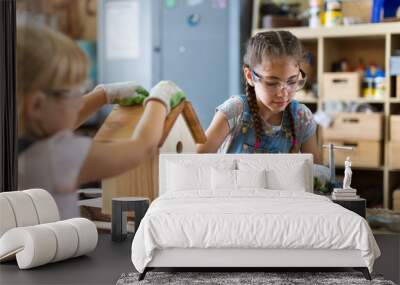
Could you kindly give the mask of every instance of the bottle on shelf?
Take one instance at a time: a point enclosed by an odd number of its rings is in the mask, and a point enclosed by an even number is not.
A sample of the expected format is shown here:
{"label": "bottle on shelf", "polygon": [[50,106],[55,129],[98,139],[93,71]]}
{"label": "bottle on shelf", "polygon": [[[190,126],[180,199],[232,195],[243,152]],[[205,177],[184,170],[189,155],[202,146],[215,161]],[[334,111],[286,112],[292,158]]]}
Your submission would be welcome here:
{"label": "bottle on shelf", "polygon": [[364,74],[366,67],[364,62],[362,58],[359,58],[357,68],[356,66],[355,71],[360,73],[360,78],[362,78]]}
{"label": "bottle on shelf", "polygon": [[322,0],[310,0],[309,3],[309,27],[312,28],[316,28],[322,26],[322,13],[323,15],[322,6]]}
{"label": "bottle on shelf", "polygon": [[325,0],[325,5],[324,22],[326,27],[330,27],[339,26],[343,24],[342,0]]}
{"label": "bottle on shelf", "polygon": [[385,76],[383,71],[376,76],[374,80],[375,82],[375,93],[374,97],[377,99],[383,99],[385,94]]}

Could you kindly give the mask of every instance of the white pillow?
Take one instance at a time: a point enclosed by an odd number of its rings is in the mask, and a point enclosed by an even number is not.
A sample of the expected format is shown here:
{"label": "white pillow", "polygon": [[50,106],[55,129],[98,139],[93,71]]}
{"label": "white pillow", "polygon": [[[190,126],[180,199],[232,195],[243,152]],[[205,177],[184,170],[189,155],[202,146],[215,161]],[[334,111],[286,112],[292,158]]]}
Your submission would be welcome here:
{"label": "white pillow", "polygon": [[197,189],[210,189],[211,185],[210,184],[210,175],[211,167],[186,166],[182,165],[173,163],[168,163],[168,168],[167,187],[168,191],[181,191]]}
{"label": "white pillow", "polygon": [[292,166],[290,171],[284,171],[277,169],[267,170],[267,179],[268,183],[267,184],[269,189],[278,190],[299,191],[306,192],[307,186],[307,180],[304,174],[304,162],[302,163],[294,163]]}
{"label": "white pillow", "polygon": [[239,170],[254,170],[266,169],[266,174],[267,188],[274,190],[302,191],[305,192],[309,187],[310,182],[308,176],[310,176],[309,171],[306,167],[306,163],[304,160],[284,159],[283,158],[278,160],[270,161],[262,159],[247,159],[249,160],[244,159],[238,160],[238,166]]}
{"label": "white pillow", "polygon": [[211,173],[211,178],[212,184],[211,188],[214,190],[222,189],[229,190],[236,190],[236,170],[224,169],[220,169],[212,168]]}
{"label": "white pillow", "polygon": [[236,190],[244,188],[267,188],[266,179],[266,170],[231,170],[217,169],[213,168],[211,172],[212,190],[218,190],[222,189],[227,190]]}
{"label": "white pillow", "polygon": [[235,169],[236,164],[235,160],[217,160],[210,163],[207,159],[194,161],[186,160],[169,161],[166,165],[167,166],[166,189],[168,191],[202,190],[212,190],[211,175],[211,168],[219,169],[223,169],[227,171]]}
{"label": "white pillow", "polygon": [[265,169],[261,170],[236,170],[236,175],[237,187],[238,189],[243,188],[267,188],[267,177],[266,175],[267,173]]}

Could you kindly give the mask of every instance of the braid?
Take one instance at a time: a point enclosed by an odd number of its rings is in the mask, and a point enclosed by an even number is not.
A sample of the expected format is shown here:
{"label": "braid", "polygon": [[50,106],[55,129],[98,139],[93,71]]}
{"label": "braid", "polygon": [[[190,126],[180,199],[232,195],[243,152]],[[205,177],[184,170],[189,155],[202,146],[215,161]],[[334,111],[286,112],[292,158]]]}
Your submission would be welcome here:
{"label": "braid", "polygon": [[259,114],[259,108],[257,104],[257,101],[255,91],[253,86],[246,82],[246,95],[249,106],[251,113],[255,130],[256,140],[260,143],[263,131],[262,121],[261,118]]}
{"label": "braid", "polygon": [[299,152],[298,142],[297,141],[295,129],[295,125],[294,118],[293,114],[291,110],[291,103],[289,103],[289,105],[287,107],[289,119],[290,124],[291,138],[292,136],[291,143],[291,147],[289,151],[291,153],[295,153]]}

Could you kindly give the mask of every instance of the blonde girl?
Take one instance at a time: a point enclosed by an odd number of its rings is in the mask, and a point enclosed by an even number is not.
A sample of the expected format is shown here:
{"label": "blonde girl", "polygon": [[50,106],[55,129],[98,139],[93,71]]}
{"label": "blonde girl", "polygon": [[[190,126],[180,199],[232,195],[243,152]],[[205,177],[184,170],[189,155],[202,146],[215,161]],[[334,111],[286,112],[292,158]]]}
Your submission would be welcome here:
{"label": "blonde girl", "polygon": [[59,207],[62,218],[78,216],[77,195],[75,191],[80,184],[120,174],[136,166],[154,154],[161,137],[165,118],[171,107],[184,99],[181,90],[171,82],[161,82],[152,89],[146,103],[143,115],[130,141],[115,143],[103,143],[93,142],[90,138],[76,135],[72,132],[92,114],[107,103],[133,98],[143,101],[143,88],[132,82],[126,82],[101,85],[82,97],[81,87],[87,76],[89,65],[87,58],[75,43],[65,36],[48,28],[39,28],[34,26],[22,25],[17,27],[17,96],[19,131],[18,182],[19,189],[36,188],[44,188],[52,193]]}
{"label": "blonde girl", "polygon": [[306,75],[300,67],[303,56],[301,45],[298,39],[288,31],[271,31],[257,34],[250,39],[244,57],[244,64],[243,68],[246,94],[232,97],[219,106],[211,124],[206,132],[207,138],[207,143],[198,146],[198,152],[251,153],[296,153],[300,151],[306,153],[313,153],[315,163],[320,163],[320,154],[316,138],[316,125],[311,112],[305,105],[293,100],[294,94],[304,86],[306,79]]}

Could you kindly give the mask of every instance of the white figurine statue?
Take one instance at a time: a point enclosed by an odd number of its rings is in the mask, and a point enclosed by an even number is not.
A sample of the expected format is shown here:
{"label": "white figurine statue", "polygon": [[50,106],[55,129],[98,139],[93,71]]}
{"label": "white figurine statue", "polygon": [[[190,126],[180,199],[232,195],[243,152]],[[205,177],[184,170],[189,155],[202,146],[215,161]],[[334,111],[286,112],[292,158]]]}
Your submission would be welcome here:
{"label": "white figurine statue", "polygon": [[352,189],[350,185],[351,185],[352,174],[351,165],[351,161],[350,157],[347,157],[345,163],[344,177],[343,184],[343,189]]}

